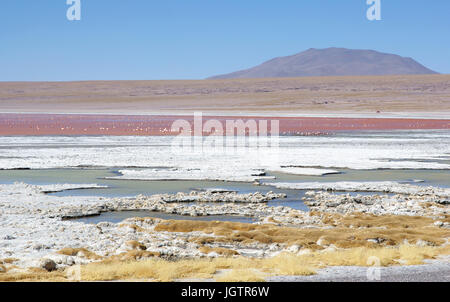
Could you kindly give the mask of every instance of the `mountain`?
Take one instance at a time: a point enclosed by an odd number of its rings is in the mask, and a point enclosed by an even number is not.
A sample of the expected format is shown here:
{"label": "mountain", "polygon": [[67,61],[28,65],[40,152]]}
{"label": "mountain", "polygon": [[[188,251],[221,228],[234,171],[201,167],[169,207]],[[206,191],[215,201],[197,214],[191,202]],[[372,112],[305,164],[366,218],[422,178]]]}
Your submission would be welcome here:
{"label": "mountain", "polygon": [[399,75],[422,74],[437,74],[411,58],[403,57],[397,55],[379,52],[372,50],[357,50],[341,48],[314,49],[312,48],[303,52],[289,56],[275,58],[255,67],[248,69],[211,77],[210,79],[249,78],[288,77],[315,76],[348,76],[371,75]]}

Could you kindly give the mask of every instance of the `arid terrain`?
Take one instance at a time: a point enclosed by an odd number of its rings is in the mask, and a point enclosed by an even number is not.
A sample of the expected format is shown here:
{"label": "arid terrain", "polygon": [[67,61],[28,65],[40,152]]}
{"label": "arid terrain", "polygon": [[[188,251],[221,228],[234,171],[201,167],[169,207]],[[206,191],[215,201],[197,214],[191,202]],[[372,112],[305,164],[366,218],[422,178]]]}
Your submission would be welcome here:
{"label": "arid terrain", "polygon": [[450,75],[421,75],[417,76],[375,76],[353,77],[310,77],[267,79],[211,80],[153,81],[51,82],[0,82],[0,112],[70,113],[161,114],[187,113],[191,114],[194,110],[214,114],[227,114],[304,115],[311,114],[345,116],[349,114],[362,115],[417,115],[436,116],[447,118],[450,111]]}
{"label": "arid terrain", "polygon": [[[107,281],[111,280],[156,281],[287,281],[342,280],[371,281],[366,272],[370,266],[382,266],[381,280],[448,281],[450,224],[449,209],[450,185],[448,174],[450,167],[450,75],[333,77],[233,80],[0,83],[0,281]],[[182,146],[174,143],[170,126],[175,119],[185,119],[192,125],[195,110],[222,124],[231,119],[279,120],[280,137],[277,144],[267,146],[261,137],[253,138],[260,143],[218,150],[215,143],[228,143],[221,136],[202,145],[199,153],[194,139]]]}

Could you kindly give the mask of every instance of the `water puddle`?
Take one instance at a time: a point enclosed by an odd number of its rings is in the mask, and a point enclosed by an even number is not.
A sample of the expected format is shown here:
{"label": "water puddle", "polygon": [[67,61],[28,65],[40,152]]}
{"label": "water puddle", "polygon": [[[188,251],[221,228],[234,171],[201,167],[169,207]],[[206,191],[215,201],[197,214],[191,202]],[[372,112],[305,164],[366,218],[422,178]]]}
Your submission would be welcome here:
{"label": "water puddle", "polygon": [[[264,193],[271,191],[278,193],[285,193],[288,198],[276,199],[268,202],[267,205],[273,207],[283,206],[304,211],[309,211],[308,207],[303,203],[302,199],[307,191],[301,190],[277,189],[268,185],[256,185],[249,183],[214,181],[144,181],[122,180],[109,180],[103,178],[115,174],[118,168],[104,169],[57,169],[35,170],[0,170],[0,183],[10,184],[16,181],[39,185],[62,183],[88,183],[109,186],[105,189],[81,189],[51,193],[55,196],[99,196],[108,198],[119,197],[134,197],[140,194],[148,196],[156,194],[166,193],[189,192],[195,190],[200,191],[213,188],[219,188],[240,193],[249,193],[258,191]],[[275,173],[270,174],[277,177],[276,182],[304,182],[368,181],[397,181],[416,185],[450,187],[449,171],[439,170],[358,170],[338,169],[343,173],[323,176],[304,176]],[[88,223],[97,223],[103,221],[118,222],[131,217],[153,217],[165,219],[194,220],[208,220],[229,221],[249,223],[254,222],[253,218],[232,216],[216,216],[194,217],[142,211],[128,211],[122,212],[103,213],[99,216],[81,218],[76,220]],[[382,194],[386,193],[369,192],[333,192],[334,194],[367,195]],[[224,203],[216,203],[213,205],[219,205]],[[424,180],[418,183],[417,180]],[[273,181],[266,181],[268,184]]]}
{"label": "water puddle", "polygon": [[84,217],[80,218],[72,219],[74,221],[81,222],[89,224],[95,224],[103,222],[119,223],[128,218],[143,217],[147,217],[158,218],[168,220],[185,220],[208,221],[224,221],[233,222],[248,223],[252,223],[256,221],[254,218],[241,216],[223,215],[199,216],[194,217],[192,216],[186,216],[173,214],[169,214],[157,212],[145,211],[120,211],[118,212],[108,212],[95,216]]}

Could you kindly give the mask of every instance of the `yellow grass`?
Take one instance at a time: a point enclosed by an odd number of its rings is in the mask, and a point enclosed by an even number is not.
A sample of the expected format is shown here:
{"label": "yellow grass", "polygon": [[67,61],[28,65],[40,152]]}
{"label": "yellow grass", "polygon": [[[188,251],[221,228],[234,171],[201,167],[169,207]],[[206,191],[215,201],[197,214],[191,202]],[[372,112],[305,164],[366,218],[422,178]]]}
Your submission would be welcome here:
{"label": "yellow grass", "polygon": [[[402,244],[406,241],[410,243],[415,243],[421,240],[435,246],[439,246],[445,243],[450,236],[450,231],[446,229],[435,227],[431,218],[402,216],[377,216],[360,214],[347,216],[335,215],[326,215],[323,219],[325,224],[337,226],[333,228],[309,229],[290,227],[280,227],[269,224],[261,225],[225,222],[189,221],[178,221],[172,220],[162,221],[155,226],[155,231],[179,232],[192,232],[197,231],[216,236],[191,238],[189,240],[198,244],[217,243],[236,243],[251,244],[256,242],[266,244],[277,243],[291,245],[296,244],[314,250],[323,249],[323,245],[328,245],[332,244],[339,248],[348,248],[363,247],[372,248],[381,245],[367,240],[370,239],[379,239],[382,246],[396,246]],[[323,242],[320,246],[316,243],[319,239]]]}
{"label": "yellow grass", "polygon": [[53,272],[49,272],[42,270],[31,270],[28,272],[14,273],[10,273],[0,274],[0,282],[60,282],[67,281],[66,277],[63,273],[59,271]]}
{"label": "yellow grass", "polygon": [[[243,258],[245,257],[207,259],[207,258],[172,261],[154,258],[138,261],[134,260],[124,261],[117,259],[110,259],[106,261],[88,264],[81,267],[81,281],[137,280],[170,281],[180,279],[209,279],[213,278],[220,281],[261,281],[265,276],[276,275],[310,275],[315,274],[316,269],[331,266],[371,266],[378,263],[369,260],[376,258],[381,266],[386,266],[402,264],[422,264],[424,259],[430,259],[443,254],[450,255],[450,247],[433,247],[427,246],[423,247],[411,245],[401,245],[397,247],[368,248],[362,247],[332,251],[313,251],[309,253],[298,255],[283,253],[271,258]],[[67,281],[64,271],[46,272],[41,269],[33,269],[26,273],[0,274],[0,281]],[[225,274],[217,275],[221,270],[231,270]]]}
{"label": "yellow grass", "polygon": [[[214,252],[226,257],[214,258],[187,259],[172,261],[162,259],[159,253],[143,250],[144,246],[136,241],[128,244],[136,249],[109,257],[101,257],[84,248],[66,248],[59,251],[60,255],[77,255],[81,252],[89,259],[102,261],[81,266],[82,280],[86,281],[109,280],[144,280],[167,281],[192,278],[201,279],[238,280],[247,281],[262,278],[263,274],[272,275],[310,275],[315,273],[316,269],[331,266],[367,266],[374,265],[373,258],[382,266],[405,264],[422,264],[424,259],[434,258],[438,255],[450,255],[450,245],[443,245],[450,236],[450,230],[433,226],[434,220],[430,218],[402,216],[378,216],[362,214],[347,215],[316,213],[310,215],[320,215],[325,225],[338,225],[332,228],[311,229],[225,222],[155,220],[155,231],[178,232],[188,232],[199,231],[212,236],[193,236],[188,240],[200,244],[199,250],[204,253]],[[213,243],[225,243],[278,243],[287,246],[295,244],[300,245],[303,251],[308,248],[311,252],[298,255],[284,253],[272,258],[261,259],[240,257],[236,250],[207,246]],[[66,280],[64,272],[60,271],[49,273],[41,269],[34,269],[24,273],[18,273],[11,270],[14,259],[2,259],[0,264],[7,272],[0,274],[0,281],[57,281]],[[429,245],[423,246],[415,245],[419,240],[424,241]],[[150,231],[136,226],[138,232],[146,232]],[[230,270],[225,275],[216,275],[223,270]],[[374,238],[382,243],[374,243],[367,240]],[[316,243],[320,238],[321,244]],[[325,249],[328,244],[331,248]]]}
{"label": "yellow grass", "polygon": [[220,255],[229,256],[239,255],[240,254],[236,251],[231,249],[223,248],[212,248],[207,246],[203,246],[199,248],[199,251],[205,254],[210,254],[208,253],[214,252]]}
{"label": "yellow grass", "polygon": [[262,273],[256,270],[244,269],[234,269],[232,270],[227,272],[219,276],[215,277],[215,280],[219,282],[263,282],[265,281],[264,276]]}
{"label": "yellow grass", "polygon": [[231,269],[232,271],[216,278],[222,281],[228,280],[233,281],[258,281],[262,280],[262,274],[257,274],[255,270],[260,270],[269,274],[276,275],[310,275],[315,273],[310,267],[305,267],[303,261],[296,256],[288,255],[281,255],[277,257],[268,259],[232,258],[198,259],[189,260],[169,261],[158,259],[149,259],[144,261],[134,262],[95,263],[87,265],[82,268],[82,279],[86,281],[111,280],[142,279],[161,281],[172,281],[176,279],[205,278],[203,279],[215,278],[216,272],[225,269]]}
{"label": "yellow grass", "polygon": [[20,259],[14,258],[6,258],[1,260],[0,259],[0,264],[11,264],[19,260]]}
{"label": "yellow grass", "polygon": [[158,281],[171,281],[175,279],[186,278],[206,278],[215,273],[215,268],[209,260],[191,260],[169,261],[158,259],[149,259],[142,261],[130,261],[124,262],[118,261],[107,263],[94,263],[82,267],[81,273],[83,281],[108,280],[133,279],[150,279]]}
{"label": "yellow grass", "polygon": [[[318,251],[307,254],[299,255],[284,253],[272,258],[257,259],[240,257],[232,258],[198,259],[171,261],[163,260],[154,258],[142,261],[115,261],[100,263],[93,263],[82,267],[82,280],[88,281],[107,280],[118,280],[137,279],[161,281],[172,281],[178,279],[201,278],[216,278],[216,280],[243,281],[250,281],[256,278],[263,278],[263,274],[256,273],[263,272],[269,275],[310,275],[315,274],[316,269],[328,266],[370,266],[376,264],[369,261],[372,257],[377,257],[381,266],[397,265],[403,262],[407,264],[421,264],[424,259],[433,258],[440,254],[449,254],[449,248],[423,247],[408,245],[402,245],[398,247],[369,248],[362,247],[335,251]],[[217,271],[228,269],[232,271],[223,275],[216,276]]]}
{"label": "yellow grass", "polygon": [[303,260],[314,265],[323,267],[324,266],[371,266],[375,264],[368,260],[374,257],[378,259],[381,266],[387,266],[399,264],[402,261],[409,265],[416,264],[422,264],[424,259],[430,259],[435,257],[441,253],[440,248],[430,247],[421,247],[410,245],[402,245],[395,248],[362,248],[364,247],[350,249],[316,253],[302,256]]}
{"label": "yellow grass", "polygon": [[315,274],[315,270],[314,265],[306,261],[307,259],[303,256],[298,256],[291,254],[282,254],[272,258],[264,259],[261,264],[263,269],[268,272],[273,274],[282,275],[300,275],[304,276],[311,275]]}
{"label": "yellow grass", "polygon": [[98,255],[92,252],[85,248],[66,248],[59,250],[57,253],[64,255],[71,256],[76,256],[81,252],[87,259],[98,260],[102,258]]}

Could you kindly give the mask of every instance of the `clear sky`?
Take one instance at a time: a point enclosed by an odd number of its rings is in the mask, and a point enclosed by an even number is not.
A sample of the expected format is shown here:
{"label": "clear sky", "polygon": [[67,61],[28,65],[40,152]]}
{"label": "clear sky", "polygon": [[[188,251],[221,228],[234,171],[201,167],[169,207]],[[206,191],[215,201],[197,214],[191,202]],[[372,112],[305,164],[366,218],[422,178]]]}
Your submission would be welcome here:
{"label": "clear sky", "polygon": [[66,17],[67,0],[0,0],[0,81],[33,80],[114,80],[151,79],[198,79],[254,66],[274,57],[294,54],[309,48],[340,47],[377,50],[412,57],[429,68],[442,73],[450,73],[450,0],[381,0],[382,21],[368,21],[366,17],[367,0],[117,0],[82,0],[81,21],[68,21]]}

